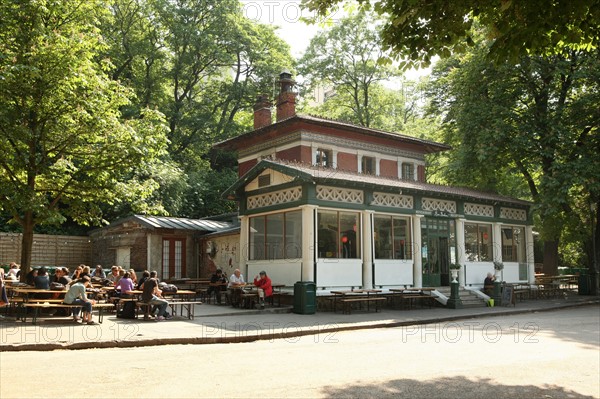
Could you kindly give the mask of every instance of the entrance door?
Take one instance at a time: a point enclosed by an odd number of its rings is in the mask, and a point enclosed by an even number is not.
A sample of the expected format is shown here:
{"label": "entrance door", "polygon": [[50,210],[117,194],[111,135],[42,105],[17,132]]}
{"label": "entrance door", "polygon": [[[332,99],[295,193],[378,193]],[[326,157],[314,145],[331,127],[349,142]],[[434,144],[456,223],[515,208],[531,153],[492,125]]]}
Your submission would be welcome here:
{"label": "entrance door", "polygon": [[450,281],[449,276],[449,265],[451,258],[451,253],[455,253],[454,248],[454,220],[435,218],[424,218],[421,225],[422,245],[422,280],[423,286],[435,287],[438,286],[448,286]]}

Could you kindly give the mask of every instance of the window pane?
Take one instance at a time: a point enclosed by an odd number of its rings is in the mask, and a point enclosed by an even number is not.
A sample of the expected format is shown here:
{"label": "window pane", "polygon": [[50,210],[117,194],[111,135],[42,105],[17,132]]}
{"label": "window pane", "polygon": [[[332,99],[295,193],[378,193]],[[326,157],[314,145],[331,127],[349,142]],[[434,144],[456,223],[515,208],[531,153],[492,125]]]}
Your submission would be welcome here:
{"label": "window pane", "polygon": [[265,245],[265,219],[263,215],[259,217],[250,218],[250,229],[249,252],[249,260],[265,260],[265,253],[264,249]]}
{"label": "window pane", "polygon": [[168,279],[169,277],[169,271],[170,265],[169,261],[170,257],[170,241],[166,240],[163,240],[163,256],[162,279]]}
{"label": "window pane", "polygon": [[268,255],[267,259],[283,259],[284,255],[284,244],[283,237],[284,231],[283,226],[284,216],[283,212],[278,214],[274,214],[266,216],[266,229],[267,233],[266,252]]}
{"label": "window pane", "polygon": [[174,258],[175,266],[175,273],[174,277],[177,278],[181,278],[182,276],[182,242],[181,240],[177,240],[176,242],[175,240],[175,260]]}
{"label": "window pane", "polygon": [[295,211],[293,212],[289,212],[285,214],[285,253],[286,251],[285,257],[289,259],[296,259],[302,257],[302,211]]}
{"label": "window pane", "polygon": [[467,261],[475,262],[480,260],[478,253],[478,240],[477,225],[465,223],[465,252]]}
{"label": "window pane", "polygon": [[479,230],[480,246],[480,261],[493,261],[492,248],[492,242],[491,225],[478,225]]}
{"label": "window pane", "polygon": [[359,247],[359,236],[358,215],[355,213],[344,213],[340,212],[339,216],[340,222],[340,239],[341,245],[340,258],[358,258],[360,254]]}
{"label": "window pane", "polygon": [[338,257],[338,229],[337,212],[325,211],[318,211],[318,257],[323,258],[334,258]]}
{"label": "window pane", "polygon": [[514,237],[517,256],[516,261],[520,263],[527,263],[526,252],[526,242],[525,231],[524,227],[515,227],[513,230],[513,235]]}
{"label": "window pane", "polygon": [[394,259],[411,259],[412,257],[411,248],[410,243],[411,245],[410,231],[409,227],[408,220],[403,218],[394,218],[393,221],[394,233],[393,231],[394,243]]}
{"label": "window pane", "polygon": [[375,253],[375,259],[393,259],[392,219],[390,216],[374,216],[374,231]]}

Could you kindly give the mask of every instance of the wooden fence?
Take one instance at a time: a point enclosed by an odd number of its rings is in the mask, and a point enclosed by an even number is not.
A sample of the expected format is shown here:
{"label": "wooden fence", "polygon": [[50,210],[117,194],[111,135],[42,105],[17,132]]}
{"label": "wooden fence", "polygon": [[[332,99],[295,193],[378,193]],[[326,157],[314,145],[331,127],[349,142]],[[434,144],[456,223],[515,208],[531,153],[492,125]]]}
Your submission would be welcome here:
{"label": "wooden fence", "polygon": [[[32,254],[31,266],[60,266],[73,267],[83,263],[89,265],[91,261],[91,243],[89,237],[85,236],[74,236],[34,234]],[[22,234],[17,233],[0,233],[0,265],[7,265],[11,262],[21,263]]]}

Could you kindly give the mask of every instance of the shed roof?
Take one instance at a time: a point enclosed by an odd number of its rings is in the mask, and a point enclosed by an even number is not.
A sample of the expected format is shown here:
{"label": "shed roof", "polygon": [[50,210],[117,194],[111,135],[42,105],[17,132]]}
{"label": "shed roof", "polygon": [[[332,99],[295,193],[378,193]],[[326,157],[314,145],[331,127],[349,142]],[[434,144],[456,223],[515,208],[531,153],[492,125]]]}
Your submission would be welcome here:
{"label": "shed roof", "polygon": [[219,221],[200,219],[195,219],[172,217],[139,215],[135,215],[123,220],[117,221],[111,224],[116,224],[131,220],[135,221],[147,227],[154,228],[176,229],[183,230],[189,230],[207,232],[215,232],[230,228],[232,227],[231,223]]}

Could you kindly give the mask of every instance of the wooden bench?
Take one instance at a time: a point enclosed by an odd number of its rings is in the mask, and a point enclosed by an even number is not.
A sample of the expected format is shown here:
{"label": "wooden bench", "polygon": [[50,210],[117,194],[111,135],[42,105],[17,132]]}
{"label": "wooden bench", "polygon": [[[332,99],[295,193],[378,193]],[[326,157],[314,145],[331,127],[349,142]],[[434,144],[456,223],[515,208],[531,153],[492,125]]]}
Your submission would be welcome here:
{"label": "wooden bench", "polygon": [[418,301],[421,301],[421,303],[427,302],[427,305],[431,308],[436,300],[436,297],[432,295],[428,295],[423,293],[403,293],[399,295],[400,301],[406,300],[407,306],[408,309],[412,309],[414,304]]}
{"label": "wooden bench", "polygon": [[[193,320],[194,316],[194,305],[199,305],[204,303],[200,301],[168,301],[168,306],[171,308],[173,315],[177,315],[177,307],[181,305],[180,314],[183,317],[185,310],[188,319]],[[139,310],[144,307],[144,320],[150,320],[150,309],[156,304],[153,304],[136,300],[136,319],[138,316]]]}
{"label": "wooden bench", "polygon": [[[83,305],[79,304],[51,303],[47,301],[43,302],[26,302],[21,305],[25,308],[31,308],[35,311],[32,317],[32,324],[36,324],[38,316],[39,309],[58,308],[81,308]],[[114,308],[115,305],[111,303],[97,303],[92,306],[92,311],[97,308],[99,311],[99,323],[103,323],[103,310],[107,308]],[[27,312],[24,311],[23,322],[26,322]]]}
{"label": "wooden bench", "polygon": [[379,312],[379,304],[388,300],[384,297],[368,296],[361,296],[357,297],[345,298],[339,299],[339,301],[342,305],[343,313],[346,314],[351,314],[352,304],[355,303],[360,303],[358,304],[367,303],[367,311],[369,308],[369,303],[374,301],[375,305],[375,312]]}

